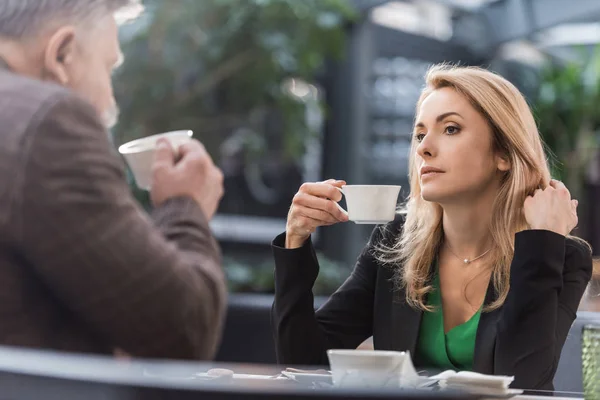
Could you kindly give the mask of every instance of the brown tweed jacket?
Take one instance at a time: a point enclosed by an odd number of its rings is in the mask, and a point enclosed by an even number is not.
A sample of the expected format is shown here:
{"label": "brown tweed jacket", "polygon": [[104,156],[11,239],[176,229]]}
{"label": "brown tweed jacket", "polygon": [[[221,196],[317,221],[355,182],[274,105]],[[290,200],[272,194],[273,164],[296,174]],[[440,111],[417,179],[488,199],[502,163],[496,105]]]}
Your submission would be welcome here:
{"label": "brown tweed jacket", "polygon": [[155,210],[151,218],[137,206],[127,186],[122,161],[110,143],[109,136],[92,107],[61,87],[22,77],[0,69],[0,345],[5,345],[78,352],[109,353],[118,348],[134,356],[159,358],[210,359],[218,346],[226,303],[226,290],[218,246],[210,232],[206,218],[196,203],[188,198],[174,198]]}

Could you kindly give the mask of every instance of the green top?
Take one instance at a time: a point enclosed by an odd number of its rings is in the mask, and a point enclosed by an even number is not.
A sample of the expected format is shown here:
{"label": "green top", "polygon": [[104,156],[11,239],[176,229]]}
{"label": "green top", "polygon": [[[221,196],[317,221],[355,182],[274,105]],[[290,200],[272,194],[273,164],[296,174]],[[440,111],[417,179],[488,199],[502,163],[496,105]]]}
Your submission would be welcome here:
{"label": "green top", "polygon": [[451,329],[448,333],[444,334],[444,324],[439,276],[436,264],[436,271],[433,286],[433,290],[428,296],[428,304],[434,308],[434,312],[423,312],[416,353],[416,358],[419,364],[426,367],[444,370],[450,369],[455,370],[472,370],[476,335],[481,313],[481,309],[474,314],[468,321]]}

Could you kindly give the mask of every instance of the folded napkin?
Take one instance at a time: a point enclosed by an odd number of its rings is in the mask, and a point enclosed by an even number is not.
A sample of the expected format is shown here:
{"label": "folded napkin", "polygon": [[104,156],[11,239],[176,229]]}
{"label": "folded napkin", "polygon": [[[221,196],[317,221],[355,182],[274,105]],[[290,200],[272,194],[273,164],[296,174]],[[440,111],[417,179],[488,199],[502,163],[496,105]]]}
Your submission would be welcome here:
{"label": "folded napkin", "polygon": [[461,390],[476,393],[481,393],[499,395],[513,393],[516,391],[509,388],[515,377],[510,376],[504,376],[488,375],[467,371],[456,372],[454,371],[445,371],[440,374],[431,377],[431,379],[439,379],[439,387]]}

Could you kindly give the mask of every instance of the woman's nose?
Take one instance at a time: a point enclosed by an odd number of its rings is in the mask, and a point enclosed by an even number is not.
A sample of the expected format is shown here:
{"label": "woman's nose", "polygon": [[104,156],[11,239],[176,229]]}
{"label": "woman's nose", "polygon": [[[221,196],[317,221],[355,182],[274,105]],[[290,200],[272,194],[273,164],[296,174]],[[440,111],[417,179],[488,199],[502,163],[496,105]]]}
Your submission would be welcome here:
{"label": "woman's nose", "polygon": [[422,157],[430,157],[434,155],[434,150],[433,152],[434,146],[434,141],[431,134],[426,134],[423,138],[417,147],[417,154]]}

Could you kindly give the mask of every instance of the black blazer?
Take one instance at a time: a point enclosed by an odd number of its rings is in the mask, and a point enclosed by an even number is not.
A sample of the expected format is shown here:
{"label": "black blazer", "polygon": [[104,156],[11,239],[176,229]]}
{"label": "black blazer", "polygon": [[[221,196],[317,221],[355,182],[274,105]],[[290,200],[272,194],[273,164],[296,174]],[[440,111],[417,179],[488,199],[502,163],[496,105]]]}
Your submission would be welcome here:
{"label": "black blazer", "polygon": [[[394,271],[375,260],[372,253],[374,246],[382,240],[388,242],[400,234],[403,219],[399,216],[396,220],[384,226],[375,228],[368,244],[361,253],[350,276],[318,311],[314,310],[312,288],[320,268],[310,239],[299,249],[285,249],[285,234],[278,236],[272,243],[275,260],[275,298],[272,311],[272,317],[278,363],[297,365],[328,365],[326,349],[354,349],[372,335],[375,349],[409,351],[414,355],[418,339],[422,312],[406,304],[404,291],[395,291],[391,279]],[[553,232],[541,230],[528,230],[515,234],[515,255],[511,266],[510,289],[507,299],[501,308],[481,315],[476,338],[474,357],[474,371],[487,374],[514,376],[513,388],[553,390],[552,383],[564,342],[575,317],[579,304],[592,273],[592,260],[590,251],[586,246]],[[490,283],[484,304],[493,302],[497,294]]]}

